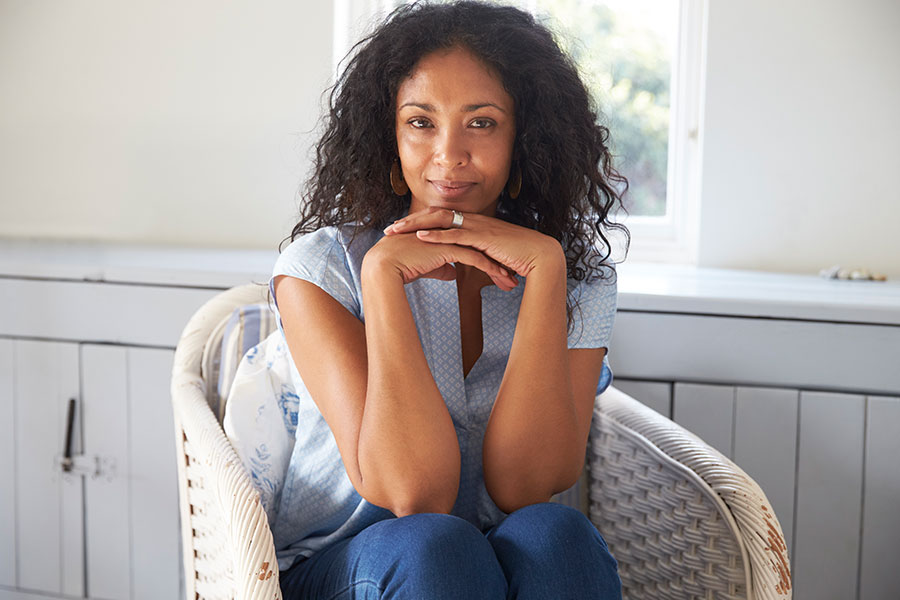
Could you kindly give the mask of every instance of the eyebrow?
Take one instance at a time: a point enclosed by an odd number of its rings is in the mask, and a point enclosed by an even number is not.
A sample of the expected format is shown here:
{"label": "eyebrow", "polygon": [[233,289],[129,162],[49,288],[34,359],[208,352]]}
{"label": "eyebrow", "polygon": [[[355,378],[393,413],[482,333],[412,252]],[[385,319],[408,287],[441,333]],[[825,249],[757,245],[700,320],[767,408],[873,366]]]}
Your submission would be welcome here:
{"label": "eyebrow", "polygon": [[[488,103],[483,103],[467,105],[462,108],[462,112],[473,112],[488,107],[492,107],[504,113],[508,112],[496,104],[487,102]],[[414,102],[409,102],[400,106],[398,110],[408,107],[414,107],[429,112],[435,112],[434,106],[430,104]]]}

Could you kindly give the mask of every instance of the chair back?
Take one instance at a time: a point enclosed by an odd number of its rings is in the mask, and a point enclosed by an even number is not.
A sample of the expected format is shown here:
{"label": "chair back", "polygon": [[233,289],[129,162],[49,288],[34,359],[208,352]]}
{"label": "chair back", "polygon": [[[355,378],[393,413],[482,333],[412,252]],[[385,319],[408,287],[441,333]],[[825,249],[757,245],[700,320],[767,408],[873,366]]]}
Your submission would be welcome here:
{"label": "chair back", "polygon": [[227,321],[238,307],[266,302],[267,288],[252,284],[237,287],[219,294],[202,306],[187,323],[176,349],[171,388],[175,419],[179,492],[186,599],[281,599],[277,564],[272,535],[259,496],[233,448],[226,438],[218,417],[210,407],[209,369],[205,378],[201,368],[205,347],[212,344],[207,354],[216,352],[210,339]]}
{"label": "chair back", "polygon": [[238,365],[245,354],[252,348],[264,340],[277,329],[275,313],[267,303],[255,303],[236,307],[213,328],[203,347],[200,367],[201,377],[206,385],[206,398],[211,410],[219,422],[223,422],[227,400]]}

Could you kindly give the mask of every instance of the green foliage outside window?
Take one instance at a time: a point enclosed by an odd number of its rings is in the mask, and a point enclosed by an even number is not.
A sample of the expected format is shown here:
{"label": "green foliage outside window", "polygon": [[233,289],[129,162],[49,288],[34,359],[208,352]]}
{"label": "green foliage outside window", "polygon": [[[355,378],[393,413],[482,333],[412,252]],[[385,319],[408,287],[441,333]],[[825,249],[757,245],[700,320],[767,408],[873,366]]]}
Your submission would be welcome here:
{"label": "green foliage outside window", "polygon": [[[629,179],[630,186],[624,204],[631,215],[662,216],[666,211],[666,193],[670,103],[671,46],[660,33],[626,11],[615,10],[615,3],[599,0],[536,0],[537,16],[555,32],[559,43],[575,60],[601,113],[600,119],[611,131],[611,146],[617,170]],[[678,5],[674,0],[656,2],[658,8],[666,10]],[[674,16],[663,21],[674,33],[676,25]]]}

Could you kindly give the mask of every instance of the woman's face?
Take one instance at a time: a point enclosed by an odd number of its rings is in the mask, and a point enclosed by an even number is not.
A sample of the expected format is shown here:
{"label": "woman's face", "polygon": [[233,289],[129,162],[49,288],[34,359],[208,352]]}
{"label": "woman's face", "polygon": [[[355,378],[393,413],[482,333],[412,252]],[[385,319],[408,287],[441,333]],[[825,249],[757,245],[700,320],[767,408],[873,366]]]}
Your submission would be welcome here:
{"label": "woman's face", "polygon": [[397,97],[396,120],[396,137],[403,175],[411,191],[411,212],[434,206],[494,216],[500,194],[508,180],[515,134],[514,103],[497,76],[467,49],[453,48],[428,54],[419,61],[410,77],[401,82]]}

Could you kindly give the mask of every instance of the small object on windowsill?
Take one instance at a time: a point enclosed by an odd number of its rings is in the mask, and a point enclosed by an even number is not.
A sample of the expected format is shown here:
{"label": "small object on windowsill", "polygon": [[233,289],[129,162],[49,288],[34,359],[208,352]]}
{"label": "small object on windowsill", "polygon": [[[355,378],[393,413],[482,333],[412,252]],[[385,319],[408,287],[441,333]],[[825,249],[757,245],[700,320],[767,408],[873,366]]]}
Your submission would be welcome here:
{"label": "small object on windowsill", "polygon": [[819,275],[824,278],[829,279],[872,281],[886,281],[887,277],[883,274],[879,273],[873,273],[866,269],[855,269],[851,270],[841,268],[839,264],[820,271]]}

